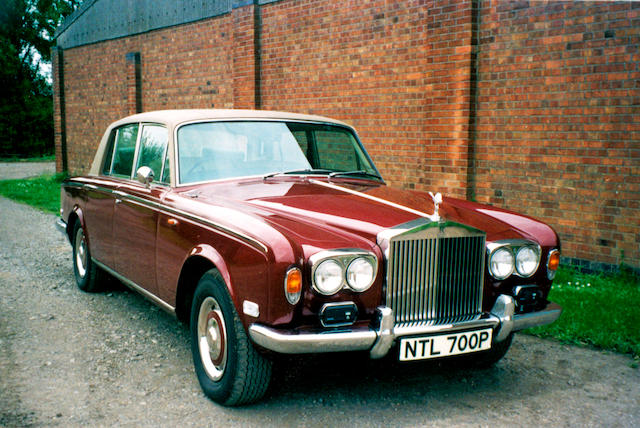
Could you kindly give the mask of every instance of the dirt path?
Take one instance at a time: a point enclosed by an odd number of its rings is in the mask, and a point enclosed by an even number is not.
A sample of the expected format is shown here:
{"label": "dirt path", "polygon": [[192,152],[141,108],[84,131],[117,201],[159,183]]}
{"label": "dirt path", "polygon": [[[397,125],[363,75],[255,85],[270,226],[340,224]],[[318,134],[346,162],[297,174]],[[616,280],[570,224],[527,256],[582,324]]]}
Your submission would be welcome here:
{"label": "dirt path", "polygon": [[119,288],[92,295],[77,290],[73,278],[70,246],[53,227],[55,217],[0,198],[0,311],[0,426],[238,426],[361,426],[372,427],[405,426],[611,426],[634,427],[640,425],[640,370],[631,368],[631,357],[567,346],[518,334],[510,351],[493,369],[473,370],[435,364],[403,365],[345,356],[317,357],[283,363],[264,402],[245,408],[225,409],[203,397],[193,372],[187,330],[174,319],[136,295]]}
{"label": "dirt path", "polygon": [[55,162],[0,162],[0,180],[15,179],[23,178],[40,175],[46,173],[54,174],[55,170]]}

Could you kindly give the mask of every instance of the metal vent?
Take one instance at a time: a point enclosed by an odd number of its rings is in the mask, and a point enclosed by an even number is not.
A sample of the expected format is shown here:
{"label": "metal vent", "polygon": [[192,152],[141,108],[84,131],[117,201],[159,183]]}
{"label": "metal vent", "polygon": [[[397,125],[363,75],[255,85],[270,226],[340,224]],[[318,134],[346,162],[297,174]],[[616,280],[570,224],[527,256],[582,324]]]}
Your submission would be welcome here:
{"label": "metal vent", "polygon": [[424,323],[433,325],[472,320],[482,312],[482,291],[484,272],[485,236],[483,232],[452,223],[431,223],[404,232],[390,238],[388,242],[388,254],[386,304],[394,310],[396,324],[411,325]]}

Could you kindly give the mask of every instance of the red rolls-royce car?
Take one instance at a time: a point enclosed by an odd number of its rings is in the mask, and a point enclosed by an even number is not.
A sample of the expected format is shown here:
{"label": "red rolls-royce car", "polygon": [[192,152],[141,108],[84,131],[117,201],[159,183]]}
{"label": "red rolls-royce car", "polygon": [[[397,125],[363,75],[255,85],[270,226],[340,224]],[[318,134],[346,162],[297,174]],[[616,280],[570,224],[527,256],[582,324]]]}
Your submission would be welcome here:
{"label": "red rolls-royce car", "polygon": [[104,133],[88,176],[69,178],[62,185],[61,217],[57,225],[66,233],[73,248],[73,266],[78,287],[85,291],[97,291],[106,272],[190,325],[194,369],[205,395],[224,405],[238,405],[260,399],[268,387],[274,353],[289,354],[368,351],[372,358],[391,357],[406,361],[462,355],[491,365],[508,351],[514,331],[554,322],[562,308],[546,300],[560,259],[560,243],[551,226],[508,211],[435,194],[388,188],[351,126],[336,120],[312,115],[242,110],[175,110],[137,114],[115,122]]}

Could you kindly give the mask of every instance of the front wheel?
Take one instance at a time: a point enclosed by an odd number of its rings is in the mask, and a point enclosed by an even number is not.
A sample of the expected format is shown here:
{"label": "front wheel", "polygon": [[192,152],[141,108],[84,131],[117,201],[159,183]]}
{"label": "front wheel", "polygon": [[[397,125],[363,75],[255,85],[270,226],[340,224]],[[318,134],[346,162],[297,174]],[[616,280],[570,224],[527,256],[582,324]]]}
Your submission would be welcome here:
{"label": "front wheel", "polygon": [[210,270],[200,279],[193,297],[190,319],[191,345],[195,371],[204,393],[213,400],[223,405],[231,406],[245,404],[257,401],[266,393],[271,377],[271,363],[256,351],[247,336],[229,295],[222,277],[216,270]]}

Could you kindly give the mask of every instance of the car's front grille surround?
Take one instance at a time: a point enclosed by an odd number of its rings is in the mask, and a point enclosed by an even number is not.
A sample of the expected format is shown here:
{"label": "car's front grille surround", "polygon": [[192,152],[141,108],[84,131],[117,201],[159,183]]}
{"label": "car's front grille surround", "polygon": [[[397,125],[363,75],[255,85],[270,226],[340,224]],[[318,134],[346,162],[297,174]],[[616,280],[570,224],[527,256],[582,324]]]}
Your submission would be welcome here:
{"label": "car's front grille surround", "polygon": [[396,325],[409,326],[419,324],[435,325],[473,320],[481,314],[486,235],[480,231],[451,223],[443,224],[435,224],[409,231],[390,238],[388,245],[386,305],[393,309]]}

